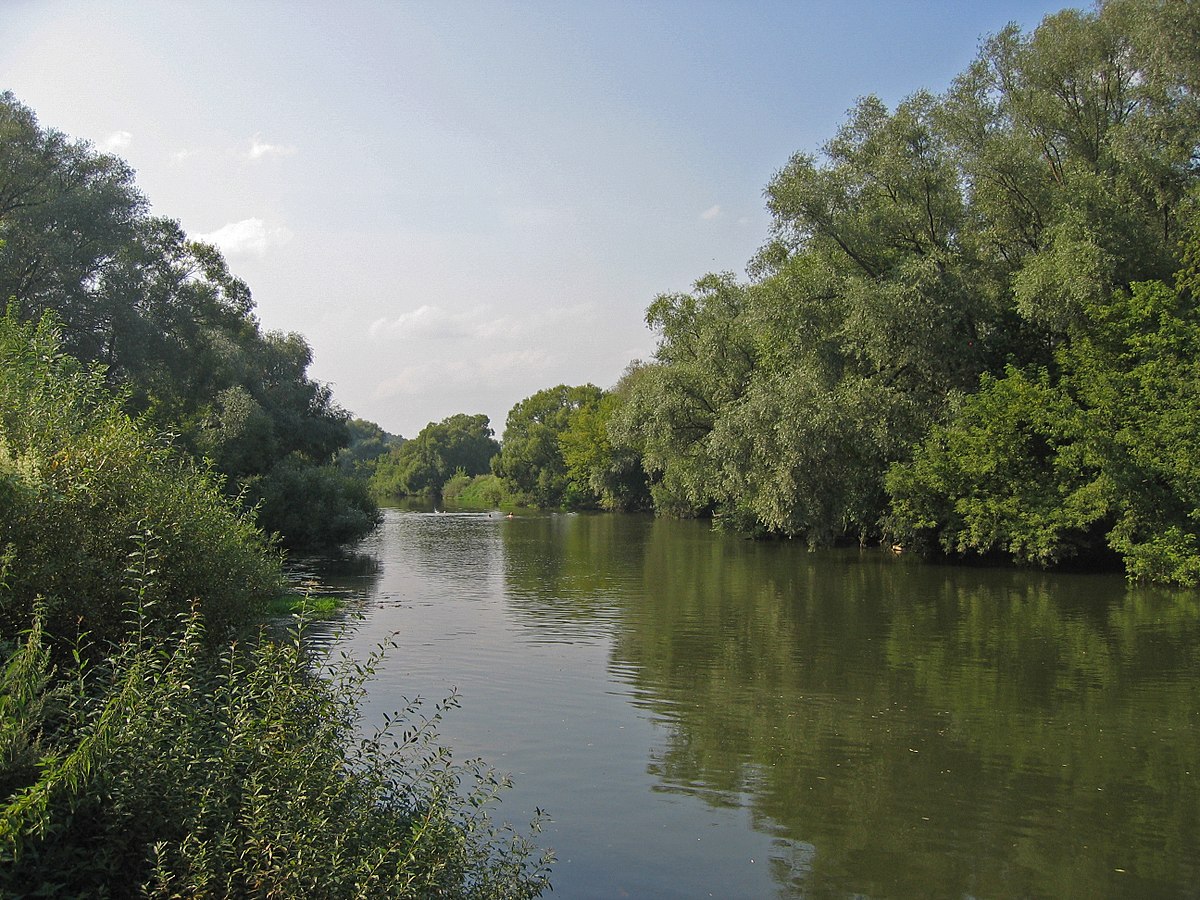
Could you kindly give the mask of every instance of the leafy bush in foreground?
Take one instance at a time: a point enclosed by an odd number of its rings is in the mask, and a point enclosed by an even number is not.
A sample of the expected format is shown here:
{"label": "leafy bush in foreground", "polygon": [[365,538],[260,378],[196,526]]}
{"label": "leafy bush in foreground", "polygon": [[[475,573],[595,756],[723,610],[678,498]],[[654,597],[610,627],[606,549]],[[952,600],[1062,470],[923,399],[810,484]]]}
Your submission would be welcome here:
{"label": "leafy bush in foreground", "polygon": [[372,737],[358,741],[358,703],[376,660],[358,664],[344,658],[327,676],[314,673],[298,632],[285,641],[230,647],[216,658],[206,652],[201,617],[193,613],[174,643],[127,642],[100,666],[80,662],[55,678],[37,619],[0,678],[0,787],[9,798],[0,809],[0,896],[21,896],[522,898],[539,896],[546,887],[548,856],[535,861],[533,846],[509,827],[495,828],[484,810],[504,783],[476,762],[456,763],[435,742],[437,721],[454,697],[427,716],[414,704]]}
{"label": "leafy bush in foreground", "polygon": [[128,607],[138,595],[153,613],[144,626],[163,633],[176,629],[176,617],[198,602],[214,639],[259,619],[263,604],[280,590],[279,561],[253,522],[223,496],[218,478],[200,468],[122,411],[120,399],[111,395],[100,371],[86,368],[61,352],[59,332],[48,318],[37,325],[21,324],[12,313],[0,319],[0,560],[8,572],[0,598],[0,636],[10,637],[28,626],[34,603],[41,598],[47,633],[57,639],[87,632],[98,646],[118,639],[129,630]]}

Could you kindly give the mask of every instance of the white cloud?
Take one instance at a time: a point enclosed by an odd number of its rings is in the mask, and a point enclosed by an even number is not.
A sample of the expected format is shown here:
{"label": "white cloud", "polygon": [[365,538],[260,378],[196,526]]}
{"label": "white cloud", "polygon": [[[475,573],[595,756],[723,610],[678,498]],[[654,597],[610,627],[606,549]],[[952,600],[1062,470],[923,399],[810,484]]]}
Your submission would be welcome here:
{"label": "white cloud", "polygon": [[383,399],[401,396],[427,396],[431,393],[451,387],[471,386],[478,383],[478,373],[473,363],[466,359],[453,358],[412,364],[403,367],[390,377],[377,381],[372,395]]}
{"label": "white cloud", "polygon": [[251,140],[249,149],[246,155],[248,159],[255,160],[275,156],[287,156],[294,155],[298,150],[293,146],[271,144],[262,140],[261,135],[257,134]]}
{"label": "white cloud", "polygon": [[196,235],[197,240],[215,245],[227,256],[248,255],[263,256],[271,249],[287,243],[293,235],[286,227],[269,225],[261,219],[254,217],[225,225],[213,232]]}
{"label": "white cloud", "polygon": [[129,147],[133,140],[133,136],[129,131],[120,130],[109,135],[99,144],[99,148],[102,152],[109,153],[114,153],[125,149]]}
{"label": "white cloud", "polygon": [[707,221],[711,221],[716,219],[720,216],[722,211],[720,205],[714,205],[709,208],[700,214],[700,219]]}
{"label": "white cloud", "polygon": [[476,364],[480,375],[488,379],[503,379],[511,375],[525,376],[546,371],[556,359],[539,347],[498,353],[480,358]]}
{"label": "white cloud", "polygon": [[402,314],[394,318],[380,318],[370,324],[369,333],[373,339],[394,338],[423,340],[436,339],[477,340],[489,340],[512,337],[521,331],[519,323],[509,317],[488,317],[488,308],[480,307],[463,312],[451,311],[438,306],[422,305],[416,309]]}
{"label": "white cloud", "polygon": [[489,354],[459,356],[442,358],[432,361],[411,363],[375,383],[373,396],[378,399],[412,396],[420,397],[459,388],[467,388],[477,392],[482,384],[494,385],[500,383],[514,384],[538,380],[561,359],[537,347]]}
{"label": "white cloud", "polygon": [[170,155],[170,159],[171,163],[176,165],[181,164],[189,159],[200,155],[201,150],[185,148],[176,151]]}

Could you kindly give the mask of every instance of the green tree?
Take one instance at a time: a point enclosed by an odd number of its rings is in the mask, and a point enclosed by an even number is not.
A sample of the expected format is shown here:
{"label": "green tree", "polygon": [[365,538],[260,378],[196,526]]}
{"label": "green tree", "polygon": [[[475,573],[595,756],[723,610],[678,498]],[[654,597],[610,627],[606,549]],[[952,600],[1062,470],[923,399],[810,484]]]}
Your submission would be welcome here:
{"label": "green tree", "polygon": [[338,453],[337,458],[338,465],[344,473],[368,479],[374,468],[375,462],[394,448],[404,443],[404,438],[384,431],[378,424],[363,419],[353,418],[346,423],[350,439],[349,444]]}
{"label": "green tree", "polygon": [[199,456],[207,456],[225,476],[231,495],[241,495],[246,479],[264,476],[280,461],[302,458],[311,466],[326,466],[348,440],[347,413],[336,404],[328,387],[308,378],[311,350],[301,335],[261,331],[247,285],[231,274],[217,249],[189,240],[175,221],[149,215],[149,205],[134,184],[133,171],[120,160],[38,124],[34,114],[5,92],[0,102],[0,298],[11,298],[20,317],[33,321],[49,311],[60,325],[64,350],[84,362],[102,364],[108,383],[120,386],[128,411],[147,418]]}
{"label": "green tree", "polygon": [[894,534],[905,545],[921,551],[932,544],[951,554],[1002,552],[1023,563],[1053,564],[1095,547],[1104,538],[1102,526],[1108,512],[1109,485],[1080,441],[1084,412],[1043,369],[1029,373],[1011,368],[1002,379],[985,376],[980,391],[963,398],[947,424],[935,426],[910,464],[894,466],[889,476]]}
{"label": "green tree", "polygon": [[635,449],[613,442],[609,427],[616,412],[626,400],[635,372],[629,372],[613,391],[604,392],[596,405],[580,405],[571,417],[568,428],[559,434],[559,446],[573,494],[577,496],[594,496],[602,510],[635,510],[651,508],[651,500],[648,481],[640,455]]}
{"label": "green tree", "polygon": [[259,619],[265,602],[280,590],[279,564],[253,522],[222,495],[219,482],[122,411],[120,399],[110,396],[100,371],[84,368],[61,351],[61,336],[48,317],[36,325],[19,323],[14,310],[0,321],[0,636],[10,638],[26,627],[37,604],[47,632],[61,639],[86,632],[101,645],[140,627],[130,611],[135,600],[151,610],[155,633],[174,628],[176,617],[198,604],[215,638]]}
{"label": "green tree", "polygon": [[[1200,583],[1200,445],[1195,426],[1200,417],[1200,371],[1194,355],[1200,340],[1196,269],[1190,264],[1180,274],[1174,288],[1161,282],[1143,282],[1083,308],[1086,328],[1078,328],[1056,354],[1057,375],[1010,370],[1003,379],[985,379],[981,391],[964,399],[946,425],[933,428],[910,464],[894,467],[889,478],[895,530],[900,539],[958,554],[1002,551],[1023,562],[1051,563],[1106,545],[1121,556],[1129,577],[1185,584]],[[1193,239],[1189,259],[1199,258]]]}
{"label": "green tree", "polygon": [[698,515],[716,504],[716,471],[720,461],[710,447],[712,432],[724,411],[743,396],[755,364],[753,332],[746,319],[747,289],[728,274],[706,276],[698,281],[692,294],[659,295],[647,310],[646,323],[660,336],[654,362],[637,370],[628,389],[628,397],[615,412],[609,431],[617,445],[631,448],[642,457],[642,465],[649,476],[656,510],[677,515]]}
{"label": "green tree", "polygon": [[491,461],[500,448],[493,436],[488,417],[482,414],[471,415],[459,413],[436,423],[430,423],[414,438],[405,442],[378,459],[371,480],[371,488],[378,496],[434,496],[439,494],[444,484],[460,469],[467,475],[479,475],[490,471]]}
{"label": "green tree", "polygon": [[[1172,0],[1108,0],[1089,12],[1064,10],[1027,35],[1012,27],[985,41],[976,60],[943,97],[917,92],[890,111],[874,96],[860,101],[820,154],[796,154],[766,187],[774,234],[751,263],[749,283],[707,275],[690,295],[655,298],[647,315],[660,340],[655,359],[611,418],[610,437],[642,454],[659,512],[712,515],[740,530],[802,536],[812,543],[878,535],[890,509],[884,475],[895,462],[892,498],[904,508],[913,445],[924,448],[914,463],[930,480],[959,479],[941,505],[896,509],[911,544],[923,536],[943,547],[963,546],[1046,562],[1096,550],[1133,495],[1106,493],[1120,466],[1086,425],[1105,405],[1083,394],[1133,374],[1129,355],[1096,357],[1097,330],[1117,296],[1146,297],[1146,281],[1168,282],[1183,261],[1178,244],[1195,204],[1196,150],[1200,143],[1200,57],[1183,35],[1198,22],[1194,4]],[[1028,407],[1037,400],[1067,419],[1056,421]],[[945,468],[932,447],[954,445]],[[1155,444],[1148,424],[1137,432],[1147,448]],[[922,533],[913,523],[933,521],[938,533]],[[1143,397],[1143,409],[1159,409],[1161,398]]]}
{"label": "green tree", "polygon": [[582,486],[570,479],[559,439],[571,426],[573,417],[582,409],[596,407],[603,393],[594,385],[574,386],[560,385],[540,391],[517,403],[508,414],[500,452],[492,462],[493,471],[509,485],[511,490],[526,495],[531,503],[543,508],[592,505],[596,500],[590,490],[580,493]]}

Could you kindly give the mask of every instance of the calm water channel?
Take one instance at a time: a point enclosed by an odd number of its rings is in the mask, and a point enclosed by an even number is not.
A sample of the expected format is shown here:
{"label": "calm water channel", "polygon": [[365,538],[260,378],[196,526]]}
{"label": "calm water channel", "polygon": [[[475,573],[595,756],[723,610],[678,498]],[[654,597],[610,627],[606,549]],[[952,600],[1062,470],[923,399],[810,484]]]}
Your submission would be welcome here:
{"label": "calm water channel", "polygon": [[966,897],[1200,897],[1200,598],[1126,587],[1121,578],[927,566],[877,551],[812,553],[788,544],[750,542],[711,533],[706,524],[626,516],[435,514],[388,510],[383,527],[360,546],[368,573],[329,577],[361,598],[365,618],[340,639],[349,652],[363,654],[392,633],[398,641],[373,685],[368,714],[378,719],[416,695],[439,700],[457,686],[464,706],[450,714],[441,733],[461,758],[480,756],[516,778],[498,817],[523,824],[540,805],[554,818],[539,840],[555,849],[554,894],[565,898]]}

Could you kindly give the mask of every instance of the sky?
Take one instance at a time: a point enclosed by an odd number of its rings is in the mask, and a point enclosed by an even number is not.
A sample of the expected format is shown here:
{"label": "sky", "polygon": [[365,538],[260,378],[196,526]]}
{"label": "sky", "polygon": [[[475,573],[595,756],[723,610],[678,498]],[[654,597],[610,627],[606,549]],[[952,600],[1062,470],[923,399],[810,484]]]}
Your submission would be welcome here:
{"label": "sky", "polygon": [[406,438],[454,413],[486,413],[499,438],[510,407],[537,391],[563,383],[613,387],[631,360],[652,358],[656,342],[643,316],[658,294],[688,291],[707,272],[738,274],[771,233],[762,190],[797,151],[817,155],[859,97],[875,93],[891,107],[916,90],[944,91],[974,57],[981,40],[1013,21],[1027,31],[1066,3],[1039,0],[790,0],[634,0],[321,2],[252,0],[0,0],[0,85],[37,114],[39,122],[127,159],[155,213],[178,220],[189,235],[220,246],[233,272],[250,285],[263,328],[304,334],[315,355],[309,375],[331,385],[340,406]]}

